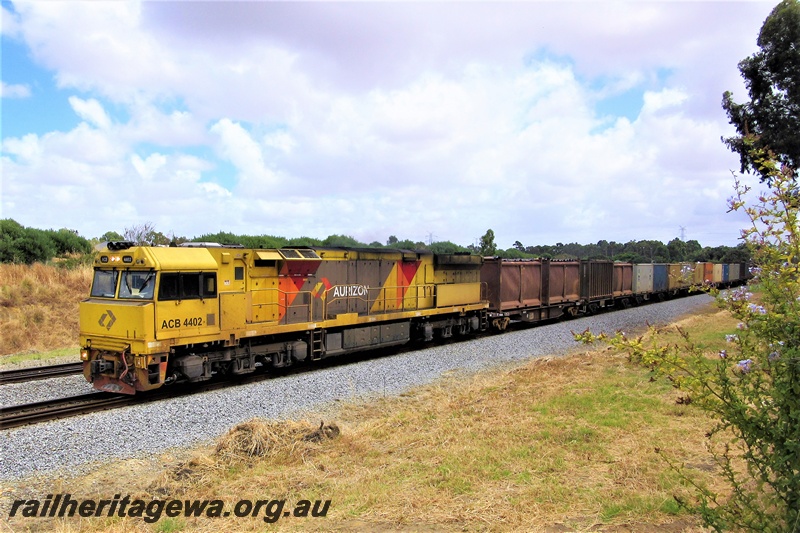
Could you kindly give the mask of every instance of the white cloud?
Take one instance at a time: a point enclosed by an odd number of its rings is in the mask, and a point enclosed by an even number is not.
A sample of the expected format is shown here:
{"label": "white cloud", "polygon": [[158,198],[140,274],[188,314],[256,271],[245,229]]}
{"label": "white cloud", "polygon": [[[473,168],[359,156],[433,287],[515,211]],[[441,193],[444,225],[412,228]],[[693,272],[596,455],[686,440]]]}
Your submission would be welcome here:
{"label": "white cloud", "polygon": [[33,162],[41,156],[42,151],[38,136],[34,134],[28,134],[20,138],[7,138],[2,141],[2,150],[6,153],[14,156],[24,163]]}
{"label": "white cloud", "polygon": [[244,194],[249,194],[276,184],[279,179],[276,173],[267,167],[261,147],[241,125],[226,118],[221,120],[211,127],[210,132],[218,136],[220,141],[218,147],[223,157],[231,162],[239,172],[239,186]]}
{"label": "white cloud", "polygon": [[688,99],[688,95],[683,90],[672,88],[666,88],[658,92],[647,91],[644,95],[644,100],[643,113],[654,114],[664,109],[674,109],[679,107]]}
{"label": "white cloud", "polygon": [[263,142],[265,146],[276,149],[286,154],[291,154],[296,147],[297,143],[293,136],[286,131],[276,131],[264,136]]}
{"label": "white cloud", "polygon": [[102,105],[95,99],[84,100],[74,96],[72,96],[68,99],[71,106],[78,116],[101,129],[108,129],[111,125],[111,120],[105,112]]}
{"label": "white cloud", "polygon": [[183,110],[162,110],[154,103],[145,98],[138,97],[127,107],[131,118],[124,124],[120,125],[119,135],[129,143],[145,143],[173,147],[199,145],[206,144],[208,140],[205,123],[194,114]]}
{"label": "white cloud", "polygon": [[214,183],[200,183],[199,187],[212,198],[228,198],[232,197],[232,193],[228,190]]}
{"label": "white cloud", "polygon": [[26,84],[8,84],[0,80],[0,96],[3,98],[17,98],[22,99],[31,97],[31,90]]}
{"label": "white cloud", "polygon": [[167,164],[167,159],[164,155],[156,153],[149,155],[146,159],[142,159],[138,154],[134,154],[131,159],[131,162],[138,173],[144,181],[152,181],[156,173]]}

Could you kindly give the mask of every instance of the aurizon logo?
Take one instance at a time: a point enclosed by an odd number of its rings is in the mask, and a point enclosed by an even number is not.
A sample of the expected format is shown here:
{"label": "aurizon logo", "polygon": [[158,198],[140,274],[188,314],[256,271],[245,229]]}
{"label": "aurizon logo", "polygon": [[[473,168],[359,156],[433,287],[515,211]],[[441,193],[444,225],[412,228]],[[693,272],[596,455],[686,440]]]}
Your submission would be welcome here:
{"label": "aurizon logo", "polygon": [[369,286],[359,284],[343,285],[332,285],[327,278],[323,278],[314,288],[311,292],[314,297],[325,300],[328,296],[332,298],[354,297],[366,297],[369,293]]}
{"label": "aurizon logo", "polygon": [[[101,316],[98,323],[101,327],[105,327],[109,331],[117,319],[116,318],[112,311],[107,309],[105,313]],[[107,324],[105,322],[108,318],[109,320]]]}

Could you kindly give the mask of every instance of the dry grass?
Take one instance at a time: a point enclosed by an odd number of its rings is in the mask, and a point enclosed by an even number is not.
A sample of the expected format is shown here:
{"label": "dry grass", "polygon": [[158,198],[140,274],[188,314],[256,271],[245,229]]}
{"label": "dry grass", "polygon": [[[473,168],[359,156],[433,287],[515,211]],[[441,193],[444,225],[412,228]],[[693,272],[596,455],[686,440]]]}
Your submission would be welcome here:
{"label": "dry grass", "polygon": [[[82,497],[110,497],[120,493],[146,499],[221,499],[231,506],[240,499],[286,499],[288,509],[300,500],[332,500],[327,518],[283,518],[271,525],[258,518],[162,518],[154,525],[132,518],[100,518],[54,522],[15,518],[8,524],[15,529],[30,528],[66,531],[258,531],[267,529],[343,531],[701,531],[698,519],[681,511],[672,496],[688,497],[691,493],[655,449],[688,468],[700,480],[714,486],[720,483],[703,437],[712,423],[692,406],[678,405],[679,393],[663,383],[651,383],[648,371],[628,364],[626,356],[603,350],[568,357],[539,359],[520,367],[470,375],[453,375],[432,386],[420,388],[398,397],[345,405],[317,416],[337,420],[337,429],[319,428],[319,423],[250,421],[236,427],[213,445],[142,460],[130,460],[103,466],[90,476],[38,485],[22,484],[12,489],[15,498],[65,492]],[[728,327],[725,317],[711,309],[706,316],[689,320],[684,326],[693,331]]]}
{"label": "dry grass", "polygon": [[41,351],[77,345],[79,328],[78,303],[88,295],[93,271],[88,267],[70,270],[39,264],[32,265],[0,264],[0,356],[31,351]]}

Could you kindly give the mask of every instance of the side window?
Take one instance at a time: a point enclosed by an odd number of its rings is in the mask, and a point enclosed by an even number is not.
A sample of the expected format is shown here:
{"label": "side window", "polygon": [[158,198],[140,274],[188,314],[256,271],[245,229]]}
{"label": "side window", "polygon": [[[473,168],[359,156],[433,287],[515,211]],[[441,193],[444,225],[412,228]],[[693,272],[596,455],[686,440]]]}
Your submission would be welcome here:
{"label": "side window", "polygon": [[201,275],[198,273],[193,273],[191,274],[180,274],[181,288],[180,293],[182,299],[200,299],[200,283]]}
{"label": "side window", "polygon": [[204,298],[215,298],[217,294],[216,287],[216,273],[205,273],[203,276],[203,290],[202,294]]}
{"label": "side window", "polygon": [[162,273],[159,289],[159,300],[176,300],[210,298],[214,298],[217,296],[216,273]]}
{"label": "side window", "polygon": [[179,299],[180,292],[179,291],[179,275],[172,273],[162,273],[161,275],[158,300],[172,300]]}
{"label": "side window", "polygon": [[234,268],[234,277],[235,281],[244,280],[244,267],[243,267],[238,266]]}

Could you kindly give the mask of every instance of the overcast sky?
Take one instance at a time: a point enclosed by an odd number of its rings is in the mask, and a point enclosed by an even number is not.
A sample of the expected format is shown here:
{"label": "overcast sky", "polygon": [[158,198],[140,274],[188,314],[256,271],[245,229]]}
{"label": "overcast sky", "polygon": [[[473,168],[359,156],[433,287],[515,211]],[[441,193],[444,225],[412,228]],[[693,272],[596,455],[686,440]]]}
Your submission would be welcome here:
{"label": "overcast sky", "polygon": [[737,244],[743,217],[725,212],[739,161],[719,139],[734,133],[720,104],[725,89],[739,102],[748,99],[737,63],[757,50],[756,39],[762,23],[777,2],[234,2],[2,1],[2,199],[0,217],[42,229],[67,227],[89,238],[149,222],[166,235],[193,237],[218,231],[291,237],[345,234],[365,242],[404,239],[472,244],[491,227],[500,246],[650,239],[666,241],[682,235],[708,246]]}

